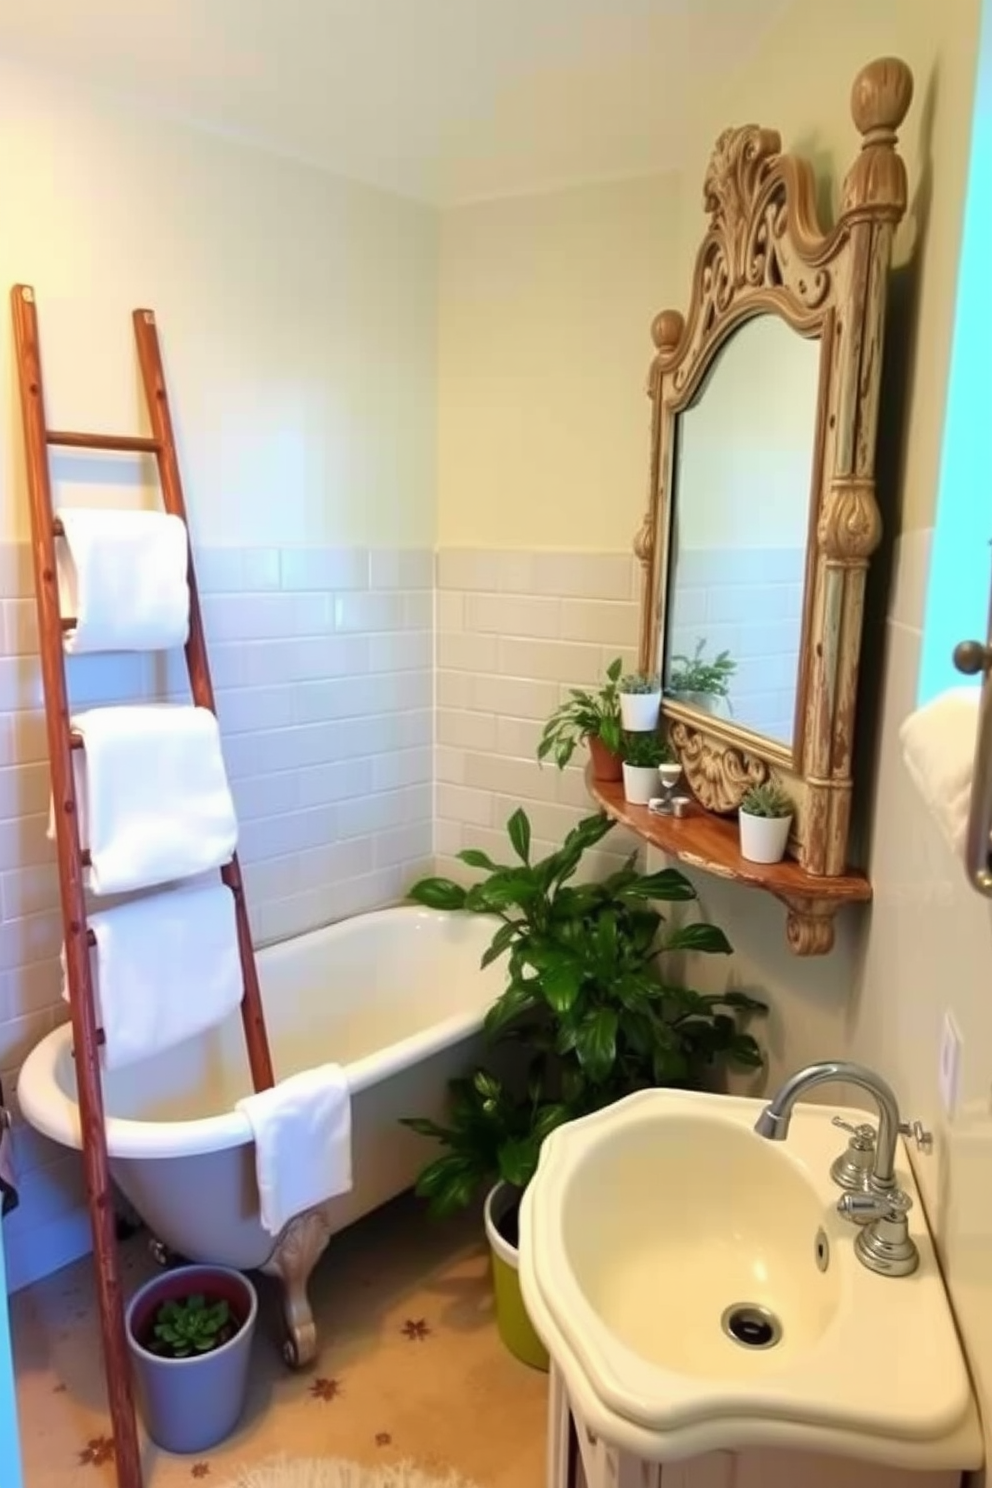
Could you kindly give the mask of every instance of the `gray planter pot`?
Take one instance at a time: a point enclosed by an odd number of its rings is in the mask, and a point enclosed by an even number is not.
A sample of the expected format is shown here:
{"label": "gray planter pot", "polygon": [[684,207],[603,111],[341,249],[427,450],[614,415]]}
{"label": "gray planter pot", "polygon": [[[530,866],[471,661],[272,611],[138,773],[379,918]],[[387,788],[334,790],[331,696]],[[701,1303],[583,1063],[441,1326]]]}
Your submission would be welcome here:
{"label": "gray planter pot", "polygon": [[[238,1423],[244,1407],[252,1345],[257,1316],[257,1297],[254,1287],[240,1272],[221,1266],[193,1265],[177,1268],[144,1284],[130,1301],[126,1316],[127,1339],[133,1362],[138,1399],[150,1438],[159,1446],[172,1453],[200,1453],[226,1438]],[[161,1358],[144,1347],[159,1308],[167,1301],[179,1301],[199,1292],[211,1299],[224,1299],[241,1325],[234,1337],[212,1352],[183,1359]]]}

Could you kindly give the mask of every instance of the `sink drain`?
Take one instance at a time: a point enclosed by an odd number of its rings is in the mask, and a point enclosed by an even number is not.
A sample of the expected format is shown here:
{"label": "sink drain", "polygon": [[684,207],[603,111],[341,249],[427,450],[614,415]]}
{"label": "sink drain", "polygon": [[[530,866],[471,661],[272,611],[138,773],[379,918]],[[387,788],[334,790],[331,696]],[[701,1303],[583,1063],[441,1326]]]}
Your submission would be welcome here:
{"label": "sink drain", "polygon": [[778,1318],[766,1308],[758,1304],[740,1303],[729,1306],[722,1315],[721,1326],[726,1335],[741,1346],[758,1350],[768,1349],[776,1345],[782,1337],[782,1328]]}

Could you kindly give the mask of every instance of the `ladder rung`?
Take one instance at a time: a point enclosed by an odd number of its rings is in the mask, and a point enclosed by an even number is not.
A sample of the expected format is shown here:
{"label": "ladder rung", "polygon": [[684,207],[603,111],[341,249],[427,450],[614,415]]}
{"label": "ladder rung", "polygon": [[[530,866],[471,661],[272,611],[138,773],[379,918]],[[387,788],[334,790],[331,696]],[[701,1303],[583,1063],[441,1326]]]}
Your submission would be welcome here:
{"label": "ladder rung", "polygon": [[126,436],[108,435],[69,431],[46,430],[46,441],[48,445],[55,446],[138,453],[158,453],[161,449],[160,441],[150,436]]}

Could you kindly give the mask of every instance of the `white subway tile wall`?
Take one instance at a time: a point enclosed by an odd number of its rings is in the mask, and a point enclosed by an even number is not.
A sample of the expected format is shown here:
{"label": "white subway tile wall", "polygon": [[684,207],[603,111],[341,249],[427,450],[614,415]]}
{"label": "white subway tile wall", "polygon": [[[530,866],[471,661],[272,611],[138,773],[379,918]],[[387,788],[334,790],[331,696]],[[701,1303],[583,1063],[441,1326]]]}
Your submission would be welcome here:
{"label": "white subway tile wall", "polygon": [[[470,844],[501,855],[505,819],[521,804],[531,817],[535,853],[550,852],[591,806],[583,781],[584,750],[564,772],[535,760],[541,726],[571,685],[596,685],[614,655],[634,665],[641,569],[628,554],[533,552],[227,548],[199,551],[197,563],[227,765],[241,824],[240,847],[255,938],[260,945],[399,898],[416,876],[431,869],[471,878],[453,855]],[[16,1071],[31,1046],[63,1017],[57,959],[61,936],[53,849],[45,835],[49,786],[28,549],[0,548],[0,1074],[16,1115]],[[90,1244],[78,1160],[17,1122],[16,1146],[23,1205],[5,1223],[9,1283],[14,1289],[72,1259]],[[182,657],[82,657],[70,661],[72,699],[79,705],[186,696]],[[613,867],[639,843],[617,828],[588,860],[593,872]]]}
{"label": "white subway tile wall", "polygon": [[[641,568],[629,555],[446,549],[437,558],[436,799],[435,847],[441,872],[471,878],[454,857],[463,847],[479,847],[498,858],[506,854],[505,821],[518,805],[524,805],[532,824],[535,852],[550,852],[591,805],[583,780],[584,747],[565,771],[535,760],[542,725],[570,687],[600,684],[607,664],[619,654],[627,667],[635,664]],[[612,865],[639,845],[630,835],[615,828],[589,863]]]}
{"label": "white subway tile wall", "polygon": [[[241,826],[239,847],[256,943],[263,944],[398,899],[414,877],[431,867],[433,826],[434,554],[428,550],[227,548],[198,551],[197,564],[225,755]],[[57,960],[61,938],[54,850],[45,837],[49,782],[29,551],[25,545],[0,548],[0,1075],[16,1117],[16,1071],[33,1044],[64,1017]],[[23,1202],[5,1222],[8,1283],[14,1289],[68,1261],[90,1244],[78,1160],[16,1122],[15,1152]],[[71,698],[76,706],[187,696],[184,664],[179,655],[84,657],[69,660]]]}
{"label": "white subway tile wall", "polygon": [[699,641],[705,642],[704,658],[710,660],[726,648],[737,663],[729,693],[734,717],[754,731],[788,742],[793,736],[802,619],[806,555],[803,548],[710,548],[682,550],[678,556],[673,587],[669,653],[692,657]]}

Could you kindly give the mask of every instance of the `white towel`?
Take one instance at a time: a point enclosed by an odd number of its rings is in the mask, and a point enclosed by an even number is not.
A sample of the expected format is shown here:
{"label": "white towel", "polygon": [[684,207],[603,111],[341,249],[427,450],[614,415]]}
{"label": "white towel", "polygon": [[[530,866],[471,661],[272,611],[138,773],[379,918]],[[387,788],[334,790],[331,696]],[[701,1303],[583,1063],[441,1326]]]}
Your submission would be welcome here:
{"label": "white towel", "polygon": [[237,823],[223,760],[217,718],[207,709],[185,705],[156,704],[99,708],[73,715],[70,725],[84,737],[84,749],[74,751],[81,846],[88,848],[92,859],[85,883],[98,894],[109,894],[144,888],[196,875],[230,861],[237,843]]}
{"label": "white towel", "polygon": [[74,628],[63,635],[64,647],[68,653],[132,650],[164,650],[185,644],[188,634],[190,597],[187,581],[188,553],[187,529],[180,518],[166,513],[112,509],[59,508],[56,514],[65,534],[55,542],[61,613],[76,620]]}
{"label": "white towel", "polygon": [[900,732],[904,760],[909,774],[955,855],[961,857],[964,851],[969,814],[980,696],[980,688],[963,686],[949,690],[923,706],[903,722]]}
{"label": "white towel", "polygon": [[272,1088],[239,1100],[235,1108],[248,1118],[254,1134],[261,1223],[269,1233],[276,1236],[293,1217],[352,1187],[351,1104],[346,1074],[341,1065],[327,1064],[285,1079]]}
{"label": "white towel", "polygon": [[[156,894],[89,916],[89,925],[97,941],[91,952],[97,1021],[106,1034],[100,1057],[108,1069],[138,1061],[188,1039],[223,1021],[242,1002],[243,984],[233,895],[224,884],[215,883]],[[69,999],[63,976],[63,998]]]}

